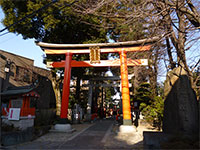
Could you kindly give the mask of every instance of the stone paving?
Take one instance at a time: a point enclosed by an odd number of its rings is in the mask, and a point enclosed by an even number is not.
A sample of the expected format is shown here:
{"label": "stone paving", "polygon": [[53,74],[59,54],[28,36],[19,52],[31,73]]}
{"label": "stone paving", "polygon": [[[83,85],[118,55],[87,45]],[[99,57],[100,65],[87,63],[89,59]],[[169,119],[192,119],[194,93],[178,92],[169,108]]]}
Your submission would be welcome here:
{"label": "stone paving", "polygon": [[143,131],[156,131],[153,129],[148,125],[147,124],[143,125],[142,124],[138,127],[134,133],[120,133],[119,130],[119,126],[115,124],[114,124],[110,133],[108,137],[108,139],[112,139],[106,142],[104,146],[108,148],[117,149],[128,149],[132,150],[133,149],[142,150],[144,149],[143,142]]}
{"label": "stone paving", "polygon": [[76,124],[71,126],[77,131],[70,133],[64,133],[50,132],[43,136],[33,141],[14,146],[6,147],[6,149],[68,149],[75,150],[82,149],[80,150],[87,149],[105,149],[103,150],[110,149],[116,149],[114,150],[123,149],[143,149],[143,131],[149,129],[143,127],[139,127],[137,131],[134,133],[129,133],[125,134],[117,132],[119,131],[118,127],[113,120],[99,120],[101,121],[97,121],[94,123],[90,123]]}
{"label": "stone paving", "polygon": [[7,149],[53,149],[58,147],[67,141],[76,136],[80,133],[87,129],[94,124],[88,123],[84,123],[82,124],[74,124],[73,123],[72,128],[76,130],[75,131],[71,133],[55,132],[50,132],[40,137],[33,141],[28,142],[13,146],[8,146],[4,148]]}

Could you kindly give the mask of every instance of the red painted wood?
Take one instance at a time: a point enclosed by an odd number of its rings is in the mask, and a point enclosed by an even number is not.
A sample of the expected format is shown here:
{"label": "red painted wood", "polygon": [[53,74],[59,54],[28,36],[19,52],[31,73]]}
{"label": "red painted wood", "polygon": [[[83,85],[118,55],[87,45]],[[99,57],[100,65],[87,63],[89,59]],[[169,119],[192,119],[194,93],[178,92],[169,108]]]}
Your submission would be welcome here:
{"label": "red painted wood", "polygon": [[20,116],[29,116],[27,115],[35,116],[35,108],[22,108],[20,112]]}
{"label": "red painted wood", "polygon": [[[119,68],[120,64],[120,59],[115,59],[117,60],[101,60],[100,63],[92,64],[91,65],[90,61],[80,61],[72,60],[71,63],[71,67],[116,67],[118,66]],[[127,58],[127,66],[133,66],[142,65],[142,61],[140,59],[134,60],[133,60],[129,58],[128,60]],[[63,68],[65,65],[65,61],[60,61],[62,62],[54,62],[50,65],[54,68]]]}
{"label": "red painted wood", "polygon": [[127,63],[127,59],[126,52],[139,52],[146,51],[150,50],[151,45],[141,46],[123,47],[119,47],[119,45],[114,48],[100,48],[101,53],[120,53],[120,61],[118,60],[111,61],[107,60],[101,61],[101,63],[92,64],[91,65],[89,61],[78,61],[72,60],[72,54],[89,54],[90,52],[89,48],[77,49],[78,50],[67,48],[62,50],[60,49],[56,49],[55,46],[50,48],[52,48],[53,49],[43,47],[44,52],[48,55],[64,54],[67,56],[66,57],[65,61],[58,62],[54,62],[52,63],[52,67],[56,68],[60,68],[64,67],[65,69],[64,76],[63,91],[62,96],[61,111],[60,118],[64,118],[63,119],[67,118],[68,108],[69,97],[70,87],[71,67],[101,67],[116,66],[120,66],[121,71],[122,91],[123,111],[123,118],[127,120],[131,120],[130,100],[129,89],[128,75],[127,66],[135,66],[141,64],[139,63],[141,62],[137,61],[128,60],[128,65]]}
{"label": "red painted wood", "polygon": [[63,89],[62,95],[61,110],[60,118],[63,119],[67,119],[68,110],[69,96],[70,90],[70,86],[71,70],[71,66],[72,54],[68,53],[66,54],[65,63],[65,70],[64,74]]}
{"label": "red painted wood", "polygon": [[126,51],[123,51],[123,49],[120,53],[120,61],[121,67],[120,65],[121,77],[122,95],[122,99],[123,113],[123,119],[127,120],[131,120],[131,111],[130,102],[129,85],[128,77],[127,62],[127,56]]}

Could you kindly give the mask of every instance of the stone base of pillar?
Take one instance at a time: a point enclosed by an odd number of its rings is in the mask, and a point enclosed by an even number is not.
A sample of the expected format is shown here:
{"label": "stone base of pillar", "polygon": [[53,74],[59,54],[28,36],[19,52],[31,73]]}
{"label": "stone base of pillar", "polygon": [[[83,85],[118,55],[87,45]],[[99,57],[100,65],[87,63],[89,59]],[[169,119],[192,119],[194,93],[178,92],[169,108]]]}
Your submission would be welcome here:
{"label": "stone base of pillar", "polygon": [[54,126],[50,131],[51,132],[61,132],[70,133],[76,130],[74,128],[73,130],[70,124],[57,124],[55,125]]}
{"label": "stone base of pillar", "polygon": [[127,119],[123,119],[123,125],[131,125],[129,126],[133,125],[132,120]]}
{"label": "stone base of pillar", "polygon": [[121,125],[119,129],[119,133],[132,133],[136,132],[136,127],[132,125]]}
{"label": "stone base of pillar", "polygon": [[66,118],[60,118],[59,121],[58,125],[59,124],[69,124],[71,122]]}
{"label": "stone base of pillar", "polygon": [[91,120],[91,114],[86,114],[85,117],[85,121],[90,122]]}

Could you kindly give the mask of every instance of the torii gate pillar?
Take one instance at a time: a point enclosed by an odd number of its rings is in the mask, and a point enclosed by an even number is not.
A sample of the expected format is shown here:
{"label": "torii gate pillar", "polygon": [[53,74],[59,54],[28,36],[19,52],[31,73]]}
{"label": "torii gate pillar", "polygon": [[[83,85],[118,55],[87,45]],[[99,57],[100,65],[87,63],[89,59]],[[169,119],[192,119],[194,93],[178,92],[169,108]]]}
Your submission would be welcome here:
{"label": "torii gate pillar", "polygon": [[121,78],[122,95],[122,96],[123,118],[123,125],[132,125],[131,114],[130,100],[129,89],[128,73],[127,66],[127,54],[126,54],[127,52],[122,49],[123,50],[119,52],[120,56],[120,62]]}
{"label": "torii gate pillar", "polygon": [[68,117],[67,118],[68,112],[68,105],[69,101],[70,87],[71,70],[71,65],[72,55],[74,54],[70,53],[66,53],[65,56],[66,56],[65,58],[65,62],[64,77],[63,86],[62,97],[61,108],[61,112],[60,116],[61,120],[63,120],[64,124],[66,122]]}
{"label": "torii gate pillar", "polygon": [[[150,39],[146,39],[135,41],[124,42],[110,43],[106,43],[84,44],[56,44],[40,42],[36,42],[36,44],[42,48],[48,56],[49,55],[60,55],[65,54],[66,58],[65,57],[65,61],[57,62],[51,62],[51,66],[55,68],[65,68],[64,77],[61,108],[61,112],[60,116],[61,120],[67,120],[68,107],[70,87],[71,67],[97,67],[120,66],[121,71],[122,91],[123,116],[123,124],[126,125],[132,125],[131,114],[130,102],[129,87],[128,79],[127,62],[126,52],[139,52],[149,51],[151,47],[150,43],[151,44],[159,40],[161,38],[159,37],[153,37]],[[90,54],[90,53],[94,47],[96,47],[101,48],[100,53],[119,53],[120,55],[120,62],[119,64],[119,60],[102,60],[101,63],[91,64],[90,61],[78,61],[72,60],[72,54]],[[140,64],[138,61],[128,60],[128,65],[131,66],[135,66],[141,64],[143,63],[140,59]],[[98,58],[100,57],[96,58],[98,56],[95,56],[95,59],[100,59]],[[144,45],[142,46],[137,46],[139,45]]]}
{"label": "torii gate pillar", "polygon": [[[123,114],[123,125],[132,125],[131,114],[130,100],[129,89],[128,73],[127,66],[127,56],[126,51],[123,50],[119,52],[120,56],[120,64],[122,88],[122,96]],[[63,87],[62,97],[61,110],[60,118],[64,121],[67,120],[69,98],[70,88],[71,69],[72,53],[66,53],[65,64],[64,80]]]}

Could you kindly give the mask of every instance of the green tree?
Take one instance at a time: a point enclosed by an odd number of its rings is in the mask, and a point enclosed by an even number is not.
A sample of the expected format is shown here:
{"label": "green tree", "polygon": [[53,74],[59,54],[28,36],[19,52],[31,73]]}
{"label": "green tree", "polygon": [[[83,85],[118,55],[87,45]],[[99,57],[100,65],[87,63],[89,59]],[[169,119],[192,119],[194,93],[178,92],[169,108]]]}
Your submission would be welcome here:
{"label": "green tree", "polygon": [[162,126],[163,117],[164,109],[164,101],[162,97],[160,96],[155,96],[150,102],[150,104],[148,105],[143,104],[141,107],[143,107],[142,111],[142,115],[143,114],[145,119],[155,127],[156,127],[160,130]]}
{"label": "green tree", "polygon": [[[152,37],[156,35],[161,35],[162,44],[166,47],[158,49],[162,54],[166,54],[164,57],[165,62],[167,65],[167,70],[179,66],[183,67],[187,71],[190,78],[193,83],[193,76],[191,71],[188,66],[188,63],[186,59],[186,51],[191,50],[189,51],[195,50],[194,45],[197,45],[199,37],[200,17],[199,13],[200,11],[200,0],[152,0],[139,0],[135,1],[131,0],[126,0],[114,1],[110,0],[106,1],[102,0],[97,0],[97,6],[93,5],[93,1],[88,1],[92,3],[86,4],[81,4],[84,6],[92,6],[90,7],[80,7],[83,8],[81,12],[87,14],[92,14],[95,16],[99,16],[106,19],[104,26],[107,25],[106,27],[110,28],[109,33],[110,37],[114,39],[115,41],[123,39],[124,36],[127,41],[129,36],[129,32],[134,29],[140,34],[138,35],[143,35],[146,37]],[[156,74],[158,72],[157,67],[153,67],[152,72]],[[144,29],[143,32],[139,32],[138,28],[140,28]],[[140,26],[137,28],[131,28],[134,26]],[[196,60],[191,63],[195,63],[199,60]],[[129,37],[138,37],[133,35]],[[192,83],[193,87],[196,84]],[[198,53],[196,55],[198,58]],[[159,45],[160,47],[163,45]],[[193,49],[190,48],[193,47]]]}
{"label": "green tree", "polygon": [[150,86],[150,84],[146,82],[145,82],[141,84],[137,90],[135,96],[135,100],[139,101],[141,105],[141,107],[139,108],[143,109],[142,106],[145,105],[149,105],[151,100],[152,100],[152,96]]}
{"label": "green tree", "polygon": [[[142,83],[137,90],[136,94],[134,99],[140,103],[140,108],[139,106],[141,113],[144,115],[144,119],[151,124],[156,127],[160,130],[162,126],[163,115],[164,109],[164,101],[162,97],[162,95],[158,96],[154,95],[152,95],[152,90],[150,84],[145,82],[146,83]],[[161,88],[157,90],[161,91],[159,92],[157,93],[162,93],[162,88]]]}
{"label": "green tree", "polygon": [[[46,1],[36,0],[17,1],[9,0],[1,0],[0,5],[6,17],[1,21],[8,28],[9,32],[22,35],[24,39],[33,38],[39,41],[47,42],[52,43],[88,43],[107,42],[107,28],[101,28],[95,27],[102,23],[102,18],[89,15],[79,14],[75,13],[72,7],[75,4],[73,0],[66,0],[54,2],[52,4],[52,0],[44,0]],[[82,75],[87,74],[88,70],[91,72],[95,72],[99,69],[78,68],[80,69],[72,69],[72,76],[73,78],[77,77],[77,80],[80,81]],[[43,62],[52,61],[59,61],[65,59],[65,55],[47,55]],[[72,100],[78,100],[80,97],[80,83],[77,83],[76,96],[72,95],[70,97],[72,106],[73,104]],[[72,59],[80,60],[89,59],[89,55],[74,55]],[[57,78],[51,81],[56,83],[54,83],[56,90],[57,100],[60,99],[59,95],[58,86],[56,82]],[[63,72],[63,69],[53,69],[51,73]],[[100,70],[103,71],[107,71],[107,67]],[[41,11],[37,11],[35,14],[36,9]],[[24,21],[18,21],[22,19]],[[104,57],[108,57],[105,54]],[[16,25],[11,26],[12,24]],[[69,4],[73,3],[73,5]],[[56,78],[56,74],[54,77]],[[14,23],[18,22],[17,24]]]}
{"label": "green tree", "polygon": [[[87,24],[83,22],[90,22],[88,23],[99,25],[101,20],[97,17],[92,17],[88,14],[87,16],[74,13],[72,8],[68,6],[70,2],[74,2],[71,0],[67,1],[59,1],[54,3],[48,7],[43,9],[35,14],[27,18],[15,25],[9,28],[8,30],[17,34],[21,34],[24,39],[31,38],[45,42],[60,43],[84,43],[93,41],[94,42],[106,42],[106,30],[96,28],[92,25]],[[33,13],[34,11],[39,9],[49,4],[51,0],[42,1],[38,0],[15,1],[11,0],[1,0],[0,5],[5,15],[5,17],[2,22],[7,27],[28,15]]]}
{"label": "green tree", "polygon": [[152,97],[151,93],[150,84],[146,82],[143,82],[143,83],[139,85],[139,86],[136,90],[134,97],[134,100],[139,102],[139,108],[141,112],[146,106],[150,105],[150,103],[153,97]]}

